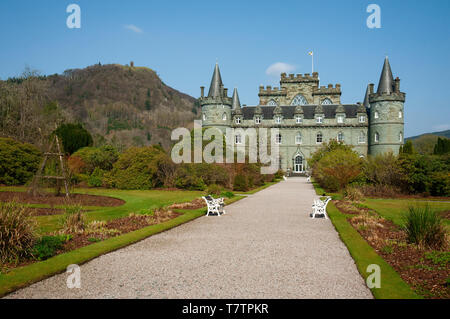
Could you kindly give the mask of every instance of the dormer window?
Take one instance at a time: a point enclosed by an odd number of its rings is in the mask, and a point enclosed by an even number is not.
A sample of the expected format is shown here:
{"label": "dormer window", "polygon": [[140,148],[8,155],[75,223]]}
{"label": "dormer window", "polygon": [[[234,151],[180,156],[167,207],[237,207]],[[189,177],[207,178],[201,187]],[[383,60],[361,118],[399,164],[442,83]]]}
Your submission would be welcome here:
{"label": "dormer window", "polygon": [[261,117],[260,116],[256,116],[255,119],[255,124],[260,124],[261,122]]}
{"label": "dormer window", "polygon": [[323,116],[317,116],[316,119],[316,123],[321,124],[323,123]]}
{"label": "dormer window", "polygon": [[281,116],[276,116],[275,119],[275,123],[277,124],[281,124]]}
{"label": "dormer window", "polygon": [[341,124],[344,123],[344,115],[337,115],[337,123]]}
{"label": "dormer window", "polygon": [[359,123],[365,123],[366,121],[366,116],[364,115],[360,115],[359,118]]}
{"label": "dormer window", "polygon": [[241,118],[240,117],[236,117],[235,119],[235,123],[238,124],[242,123],[241,122]]}
{"label": "dormer window", "polygon": [[297,124],[301,124],[302,122],[302,116],[297,115],[296,118],[296,122]]}

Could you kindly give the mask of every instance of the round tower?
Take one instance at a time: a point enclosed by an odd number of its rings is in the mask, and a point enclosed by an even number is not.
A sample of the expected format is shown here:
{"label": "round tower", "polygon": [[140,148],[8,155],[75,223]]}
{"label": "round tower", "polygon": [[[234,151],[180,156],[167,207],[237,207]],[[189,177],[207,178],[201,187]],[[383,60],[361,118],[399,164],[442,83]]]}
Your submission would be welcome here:
{"label": "round tower", "polygon": [[374,85],[370,84],[368,90],[369,114],[369,154],[374,156],[380,154],[390,152],[398,155],[400,146],[404,144],[404,111],[405,93],[400,92],[400,80],[398,77],[394,80],[388,59],[386,56],[384,63],[377,91],[378,92],[374,93]]}
{"label": "round tower", "polygon": [[224,131],[226,128],[231,126],[232,117],[231,113],[232,103],[232,98],[228,97],[228,90],[223,85],[218,64],[216,63],[209,90],[208,95],[204,97],[204,87],[201,87],[201,96],[199,100],[202,110],[202,127],[216,127]]}

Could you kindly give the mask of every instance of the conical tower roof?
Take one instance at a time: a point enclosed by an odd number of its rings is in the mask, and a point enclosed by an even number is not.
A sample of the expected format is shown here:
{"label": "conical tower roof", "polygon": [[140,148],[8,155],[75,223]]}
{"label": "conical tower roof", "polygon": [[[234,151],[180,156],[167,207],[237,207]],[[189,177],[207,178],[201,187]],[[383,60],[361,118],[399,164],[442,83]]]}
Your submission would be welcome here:
{"label": "conical tower roof", "polygon": [[216,63],[209,90],[208,97],[220,97],[222,94],[221,89],[223,85],[219,68],[218,63]]}
{"label": "conical tower roof", "polygon": [[365,97],[364,100],[363,104],[366,108],[370,108],[369,97],[369,84],[366,89]]}
{"label": "conical tower roof", "polygon": [[234,88],[232,98],[232,108],[233,110],[240,109],[241,107],[241,106],[238,93],[237,88]]}
{"label": "conical tower roof", "polygon": [[384,63],[377,91],[378,94],[391,94],[394,90],[394,81],[391,69],[389,62],[388,57],[386,57]]}
{"label": "conical tower roof", "polygon": [[234,88],[233,92],[232,101],[232,110],[233,110],[235,114],[240,114],[242,113],[241,106],[238,93],[237,88]]}

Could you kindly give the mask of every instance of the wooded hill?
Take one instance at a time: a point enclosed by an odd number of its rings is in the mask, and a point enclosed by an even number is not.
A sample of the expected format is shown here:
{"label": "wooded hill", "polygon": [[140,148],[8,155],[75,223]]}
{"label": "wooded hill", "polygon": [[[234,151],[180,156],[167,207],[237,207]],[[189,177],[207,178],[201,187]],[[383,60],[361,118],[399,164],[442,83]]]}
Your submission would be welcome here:
{"label": "wooded hill", "polygon": [[412,143],[416,151],[422,154],[433,154],[434,148],[436,144],[439,137],[444,138],[450,138],[450,130],[446,130],[446,131],[435,132],[431,133],[427,133],[416,136],[405,138],[405,141],[410,140]]}
{"label": "wooded hill", "polygon": [[200,108],[195,99],[164,84],[155,71],[148,68],[118,65],[102,65],[98,64],[82,69],[67,70],[61,75],[42,76],[28,70],[21,77],[0,81],[0,136],[10,137],[41,146],[43,137],[49,134],[54,128],[54,122],[80,122],[92,135],[97,146],[108,142],[121,149],[131,146],[138,146],[161,143],[165,148],[170,145],[170,134],[172,129],[178,127],[192,127],[194,118],[199,118]]}

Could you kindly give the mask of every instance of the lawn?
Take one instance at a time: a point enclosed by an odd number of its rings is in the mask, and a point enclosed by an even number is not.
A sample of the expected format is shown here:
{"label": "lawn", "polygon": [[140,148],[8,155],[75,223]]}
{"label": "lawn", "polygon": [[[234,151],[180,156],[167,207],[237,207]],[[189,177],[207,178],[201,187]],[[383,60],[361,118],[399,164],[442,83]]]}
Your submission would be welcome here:
{"label": "lawn", "polygon": [[[414,206],[425,206],[427,205],[438,212],[450,211],[450,201],[446,202],[433,201],[429,201],[409,199],[373,199],[369,198],[364,200],[363,204],[369,208],[374,210],[383,217],[399,226],[403,226],[403,215],[407,212],[409,207]],[[443,221],[448,230],[450,231],[450,220],[444,219]]]}
{"label": "lawn", "polygon": [[[69,264],[81,264],[101,255],[126,246],[155,234],[169,229],[204,215],[206,212],[206,208],[191,210],[175,210],[182,215],[165,222],[149,226],[95,243],[81,248],[57,255],[49,259],[13,269],[5,273],[0,273],[0,297],[17,289],[64,271]],[[114,207],[83,207],[91,209],[86,214],[88,221],[97,220],[110,220],[126,216],[133,212],[163,207],[176,203],[188,202],[205,194],[199,191],[163,190],[130,191],[106,189],[76,189],[77,193],[115,197],[125,201],[125,205]],[[40,234],[56,231],[60,226],[59,221],[60,215],[34,217],[38,222]],[[0,191],[26,191],[25,187],[0,187]],[[227,205],[243,198],[243,196],[235,196],[225,201]],[[29,205],[32,206],[45,207],[49,205]]]}

